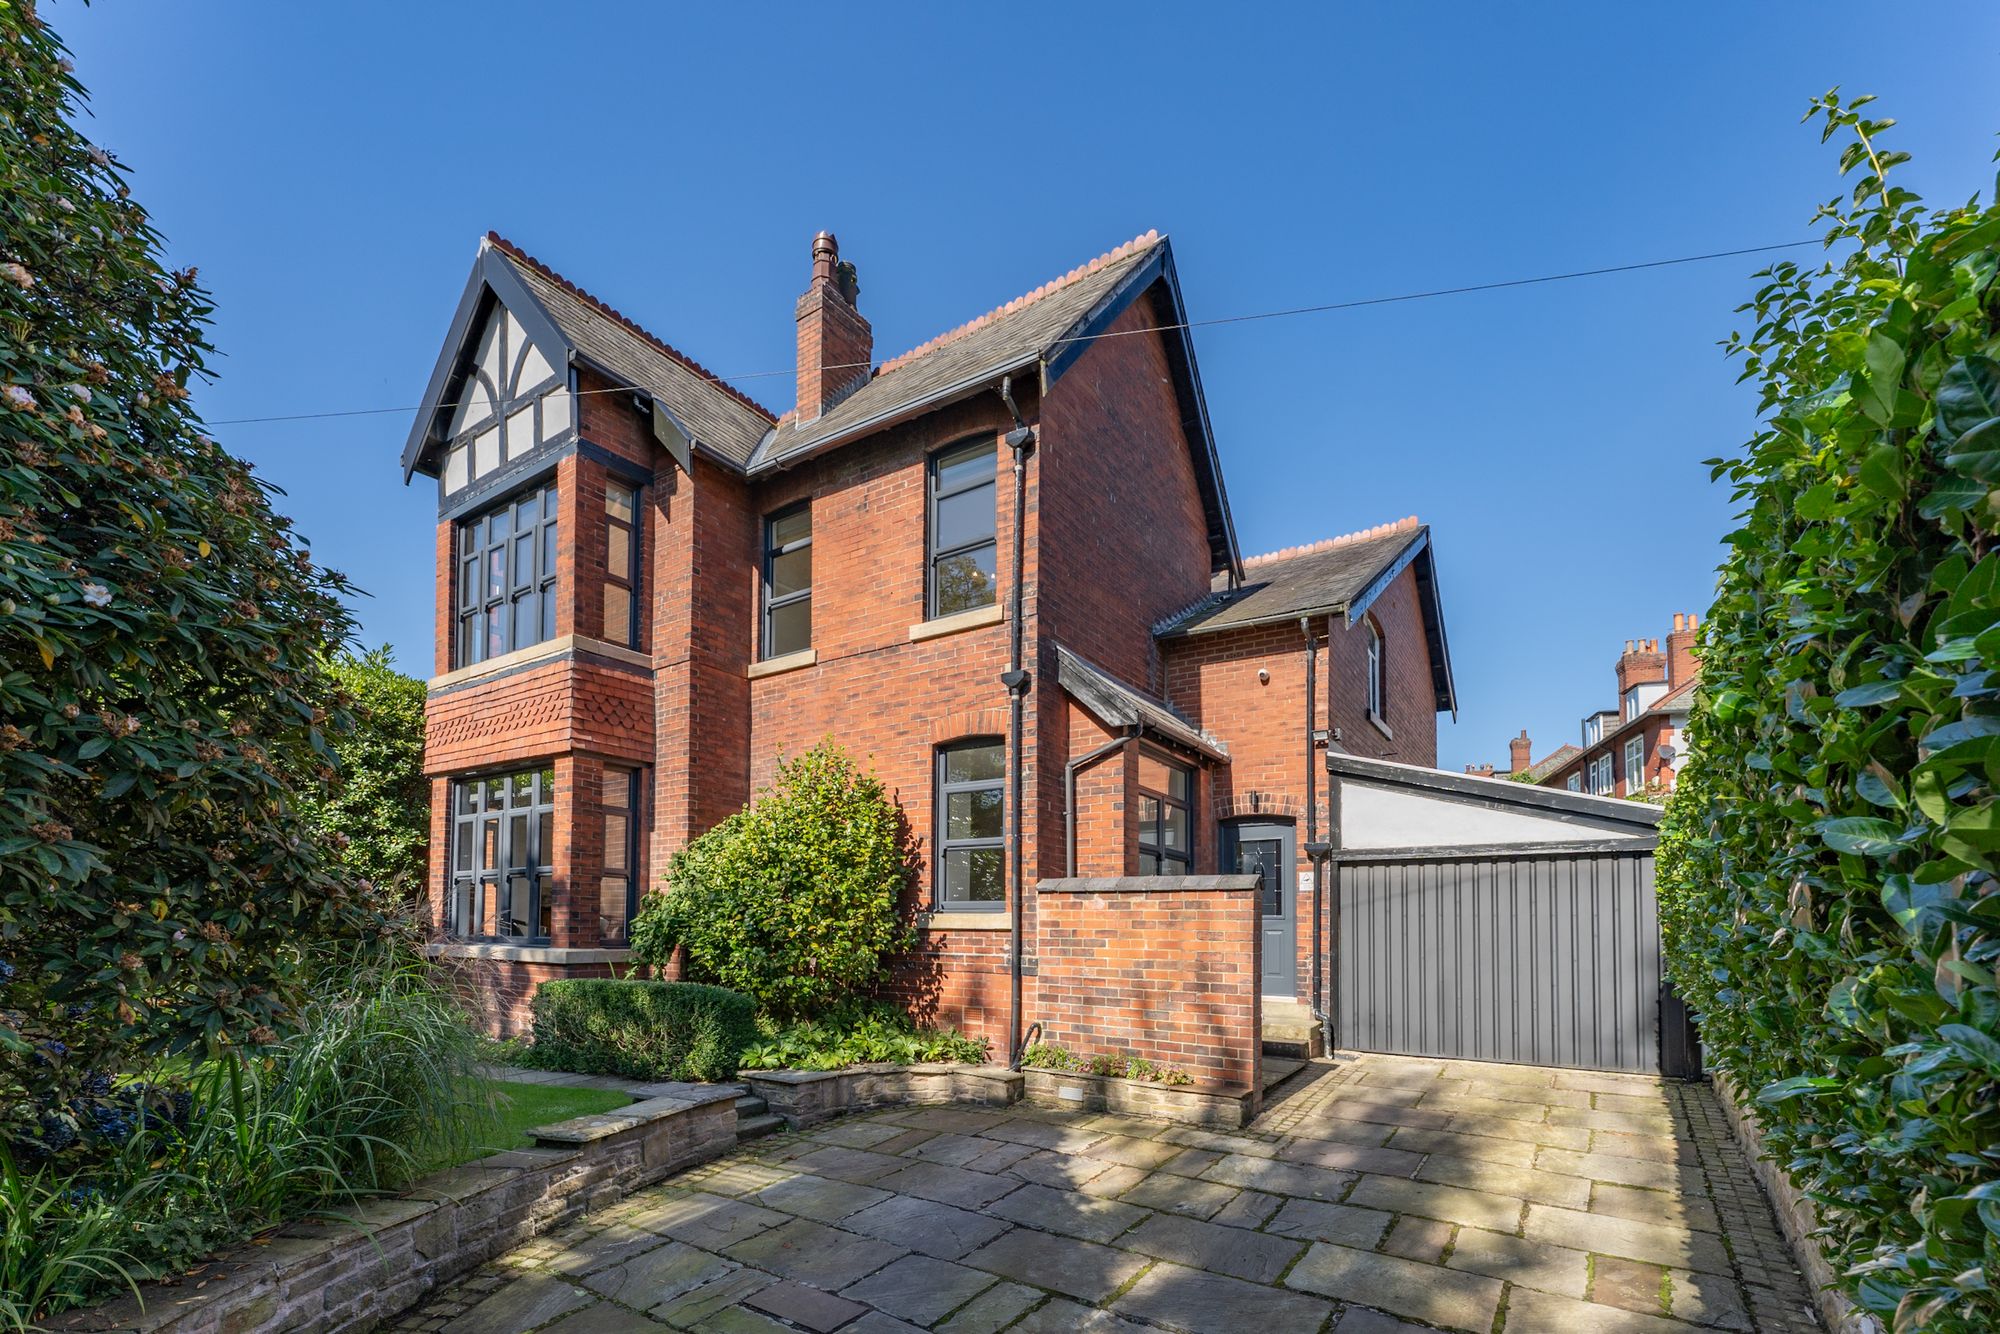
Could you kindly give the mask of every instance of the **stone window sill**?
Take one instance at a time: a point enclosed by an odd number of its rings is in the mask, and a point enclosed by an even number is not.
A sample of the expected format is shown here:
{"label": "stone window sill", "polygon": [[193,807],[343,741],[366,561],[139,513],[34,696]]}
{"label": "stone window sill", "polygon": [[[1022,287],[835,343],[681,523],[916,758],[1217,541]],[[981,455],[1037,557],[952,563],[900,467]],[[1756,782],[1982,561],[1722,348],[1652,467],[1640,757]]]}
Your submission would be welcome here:
{"label": "stone window sill", "polygon": [[653,665],[650,655],[621,645],[584,636],[561,636],[487,659],[473,665],[452,670],[435,677],[428,682],[428,689],[433,692],[500,674],[525,665],[556,659],[578,652],[585,652],[648,669]]}
{"label": "stone window sill", "polygon": [[1395,735],[1388,723],[1377,715],[1370,713],[1368,719],[1372,726],[1382,734],[1385,738],[1393,740]]}
{"label": "stone window sill", "polygon": [[919,921],[922,928],[929,931],[1006,931],[1010,929],[1010,915],[1004,911],[939,910],[922,914]]}
{"label": "stone window sill", "polygon": [[812,666],[816,663],[816,649],[810,648],[752,663],[747,670],[748,679],[753,680],[778,675]]}
{"label": "stone window sill", "polygon": [[1004,609],[997,602],[990,606],[936,618],[908,627],[908,638],[911,643],[1000,623],[1004,620]]}
{"label": "stone window sill", "polygon": [[425,955],[434,958],[486,959],[526,963],[561,964],[624,963],[631,960],[631,950],[624,948],[563,948],[478,942],[446,941],[425,945]]}

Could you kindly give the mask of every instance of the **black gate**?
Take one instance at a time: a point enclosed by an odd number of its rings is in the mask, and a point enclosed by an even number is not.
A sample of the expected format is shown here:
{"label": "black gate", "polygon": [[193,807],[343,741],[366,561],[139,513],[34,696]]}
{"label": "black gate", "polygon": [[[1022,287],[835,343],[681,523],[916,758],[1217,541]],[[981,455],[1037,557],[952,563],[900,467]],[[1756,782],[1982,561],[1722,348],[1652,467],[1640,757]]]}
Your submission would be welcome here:
{"label": "black gate", "polygon": [[1651,1073],[1660,1071],[1661,974],[1651,838],[1609,843],[1338,853],[1330,870],[1337,892],[1337,1009],[1340,1046],[1355,1050]]}

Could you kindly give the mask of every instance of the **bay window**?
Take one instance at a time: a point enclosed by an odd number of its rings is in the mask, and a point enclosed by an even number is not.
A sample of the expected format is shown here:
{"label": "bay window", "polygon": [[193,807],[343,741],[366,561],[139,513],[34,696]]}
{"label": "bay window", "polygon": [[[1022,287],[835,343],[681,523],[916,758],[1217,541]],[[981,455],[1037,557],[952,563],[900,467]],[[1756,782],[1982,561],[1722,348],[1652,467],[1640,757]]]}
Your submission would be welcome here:
{"label": "bay window", "polygon": [[552,910],[545,890],[553,874],[554,836],[554,770],[546,769],[456,780],[451,784],[451,891],[447,907],[447,929],[454,938],[525,942],[548,940],[552,930]]}
{"label": "bay window", "polygon": [[458,523],[457,636],[455,667],[469,666],[555,637],[558,492],[552,484],[513,497]]}

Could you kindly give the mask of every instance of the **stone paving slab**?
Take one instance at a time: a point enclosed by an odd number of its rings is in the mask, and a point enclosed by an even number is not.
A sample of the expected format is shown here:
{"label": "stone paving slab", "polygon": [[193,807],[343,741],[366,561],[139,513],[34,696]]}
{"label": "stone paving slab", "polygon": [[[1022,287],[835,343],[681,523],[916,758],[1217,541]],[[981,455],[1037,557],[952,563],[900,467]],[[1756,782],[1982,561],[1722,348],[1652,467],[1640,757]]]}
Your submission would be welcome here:
{"label": "stone paving slab", "polygon": [[1481,1334],[1572,1332],[1801,1334],[1818,1328],[1803,1284],[1709,1089],[1627,1075],[1344,1054],[1285,1084],[1256,1124],[1235,1133],[1055,1108],[906,1107],[869,1112],[755,1142],[496,1259],[387,1326],[398,1331],[643,1334],[656,1330],[840,1334],[1182,1331],[1186,1334],[1398,1334],[1443,1328]]}

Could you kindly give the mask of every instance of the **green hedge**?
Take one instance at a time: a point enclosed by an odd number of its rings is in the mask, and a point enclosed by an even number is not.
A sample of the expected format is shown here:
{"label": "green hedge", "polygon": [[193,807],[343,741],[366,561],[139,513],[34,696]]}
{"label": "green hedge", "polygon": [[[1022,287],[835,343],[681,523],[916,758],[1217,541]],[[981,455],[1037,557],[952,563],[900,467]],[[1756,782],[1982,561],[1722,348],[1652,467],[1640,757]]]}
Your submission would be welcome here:
{"label": "green hedge", "polygon": [[1749,1097],[1771,1153],[1820,1210],[1823,1247],[1854,1299],[1901,1330],[1964,1331],[2000,1329],[2000,924],[2000,811],[2000,552],[1993,537],[2000,482],[1999,208],[1977,202],[1933,214],[1885,177],[1904,156],[1879,146],[1887,126],[1830,94],[1813,107],[1827,138],[1841,136],[1854,190],[1824,206],[1833,263],[1767,269],[1732,349],[1761,389],[1760,427],[1742,459],[1713,461],[1741,510],[1701,647],[1703,685],[1687,738],[1692,767],[1668,808],[1659,856],[1662,916],[1673,982],[1698,1010],[1709,1060]]}
{"label": "green hedge", "polygon": [[752,1000],[728,989],[693,983],[603,979],[564,979],[542,983],[533,998],[533,1056],[536,1066],[586,1074],[606,1074],[645,1079],[714,1081],[734,1078],[744,1048],[758,1038]]}

